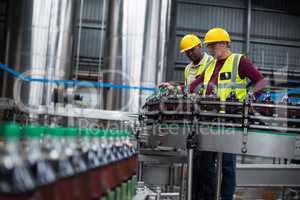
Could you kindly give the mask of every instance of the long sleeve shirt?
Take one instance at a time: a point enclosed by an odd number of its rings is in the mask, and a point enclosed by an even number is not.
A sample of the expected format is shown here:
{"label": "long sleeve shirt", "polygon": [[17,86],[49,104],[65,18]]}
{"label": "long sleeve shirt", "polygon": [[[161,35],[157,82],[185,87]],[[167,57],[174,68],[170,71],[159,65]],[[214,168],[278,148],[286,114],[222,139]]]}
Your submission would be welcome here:
{"label": "long sleeve shirt", "polygon": [[[240,60],[239,66],[238,69],[239,76],[243,79],[246,77],[250,79],[252,84],[254,87],[254,94],[257,98],[260,94],[259,91],[264,88],[265,88],[266,83],[263,81],[264,77],[258,69],[252,63],[249,59],[244,56],[242,56]],[[218,75],[226,59],[220,59],[222,60],[218,60],[214,69],[214,71],[208,84],[206,92],[207,95],[212,93],[214,86],[217,86],[218,82]],[[198,76],[196,80],[191,84],[190,88],[190,92],[193,92],[196,87],[201,83],[203,83],[205,72],[204,72],[199,76]]]}

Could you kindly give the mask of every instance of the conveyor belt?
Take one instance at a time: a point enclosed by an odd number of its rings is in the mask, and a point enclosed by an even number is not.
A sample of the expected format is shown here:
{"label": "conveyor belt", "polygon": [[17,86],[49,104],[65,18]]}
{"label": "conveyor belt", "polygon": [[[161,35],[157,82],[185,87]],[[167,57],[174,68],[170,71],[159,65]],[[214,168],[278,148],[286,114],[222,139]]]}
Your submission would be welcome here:
{"label": "conveyor belt", "polygon": [[[199,148],[205,151],[223,152],[247,155],[251,155],[271,157],[286,158],[300,159],[300,134],[289,132],[290,133],[283,132],[265,131],[254,129],[248,129],[248,133],[244,133],[242,128],[225,128],[211,127],[200,125],[196,128],[196,132],[199,144]],[[191,125],[167,125],[169,124],[161,125],[157,125],[149,126],[142,131],[149,135],[150,146],[158,145],[167,147],[185,149],[186,147],[186,139],[187,135],[191,130]],[[244,147],[247,152],[241,152]]]}

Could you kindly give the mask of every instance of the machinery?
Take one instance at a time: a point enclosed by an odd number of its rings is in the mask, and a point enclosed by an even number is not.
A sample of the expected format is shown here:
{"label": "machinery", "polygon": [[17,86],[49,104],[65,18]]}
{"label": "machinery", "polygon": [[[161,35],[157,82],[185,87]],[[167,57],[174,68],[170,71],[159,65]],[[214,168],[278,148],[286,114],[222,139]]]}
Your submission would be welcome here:
{"label": "machinery", "polygon": [[[198,94],[194,95],[183,93],[179,93],[163,88],[160,92],[153,95],[147,99],[140,117],[141,131],[141,137],[144,141],[141,146],[145,161],[147,157],[151,161],[151,153],[154,157],[159,155],[158,150],[164,148],[179,155],[181,150],[187,150],[187,162],[189,167],[188,174],[186,199],[191,199],[191,190],[192,164],[193,150],[198,148],[202,151],[208,151],[219,152],[217,157],[222,159],[222,152],[246,155],[281,158],[288,159],[300,159],[299,142],[300,120],[298,119],[300,114],[300,105],[289,102],[286,96],[279,103],[275,104],[267,91],[262,101],[254,101],[254,97],[250,92],[244,102],[239,102],[235,97],[234,93],[230,94],[227,102],[220,102],[216,95],[204,96]],[[221,159],[217,159],[218,173],[218,178],[216,196],[217,200],[220,194],[221,169],[220,171]],[[241,178],[243,175],[243,164],[238,170],[238,176],[241,169]],[[300,185],[292,180],[290,185]],[[281,185],[277,180],[276,184]],[[181,156],[177,156],[178,161]],[[161,153],[162,160],[164,155]]]}
{"label": "machinery", "polygon": [[[75,36],[80,41],[84,6],[84,1],[71,0],[21,1],[8,1],[7,12],[7,37],[5,57],[5,63],[0,63],[0,67],[3,72],[3,82],[1,82],[0,121],[0,200],[19,199],[83,200],[94,199],[131,200],[136,192],[137,178],[137,143],[134,123],[144,95],[152,91],[155,84],[163,79],[169,40],[171,17],[174,7],[171,0],[155,1],[115,0],[102,2],[101,12],[103,23],[107,18],[106,29],[101,36],[99,56],[105,61],[99,59],[97,77],[96,81],[78,80],[79,68],[78,60],[72,60],[80,57],[80,42],[75,52]],[[79,31],[73,31],[77,26]]]}
{"label": "machinery", "polygon": [[[300,104],[290,103],[287,95],[278,103],[274,103],[269,93],[261,102],[254,101],[250,93],[245,102],[238,102],[232,93],[227,102],[221,102],[214,95],[206,97],[170,91],[165,88],[151,96],[152,91],[157,91],[156,85],[167,78],[166,67],[175,64],[165,58],[173,57],[176,41],[176,26],[174,22],[176,6],[173,0],[103,0],[99,10],[101,26],[91,28],[101,30],[97,68],[93,73],[96,81],[79,80],[80,45],[85,8],[83,0],[45,0],[41,1],[23,0],[8,0],[7,5],[6,44],[0,49],[6,49],[4,63],[0,63],[0,69],[4,72],[1,78],[0,121],[0,200],[22,199],[55,200],[124,200],[163,199],[190,200],[191,194],[193,172],[191,168],[195,149],[218,152],[219,157],[225,152],[243,155],[253,155],[283,159],[286,163],[294,159],[300,159]],[[276,186],[293,188],[300,186],[300,167],[293,165],[242,165],[237,166],[238,186]],[[221,159],[218,159],[218,187],[222,176],[220,172]],[[219,198],[219,186],[215,197]],[[77,37],[77,48],[73,40]]]}
{"label": "machinery", "polygon": [[[161,143],[168,146],[168,143],[176,148],[181,148],[185,147],[184,140],[176,140],[176,143],[172,143],[172,139],[164,138],[171,134],[161,132],[157,129],[164,130],[163,124],[168,128],[173,126],[172,138],[180,137],[185,138],[192,132],[196,132],[200,149],[211,151],[234,153],[295,159],[299,159],[299,145],[297,142],[299,138],[300,124],[299,116],[300,114],[300,105],[289,103],[286,99],[278,104],[273,103],[267,93],[263,101],[258,103],[253,101],[253,96],[249,93],[246,102],[238,102],[234,97],[225,102],[221,102],[216,97],[212,96],[205,97],[198,95],[193,96],[175,95],[166,96],[162,93],[150,97],[144,107],[141,123],[142,122],[145,133],[148,129],[151,136],[161,136]],[[218,141],[223,141],[225,145],[221,145]],[[286,147],[278,149],[277,146]]]}
{"label": "machinery", "polygon": [[134,147],[130,141],[130,136],[129,132],[116,130],[84,128],[78,129],[74,128],[54,127],[35,125],[21,125],[18,123],[5,123],[1,125],[1,137],[5,143],[1,146],[0,185],[0,199],[32,199],[36,198],[41,199],[88,199],[103,198],[113,196],[122,196],[127,199],[131,199],[135,192],[136,180],[135,172],[137,164],[137,154]]}

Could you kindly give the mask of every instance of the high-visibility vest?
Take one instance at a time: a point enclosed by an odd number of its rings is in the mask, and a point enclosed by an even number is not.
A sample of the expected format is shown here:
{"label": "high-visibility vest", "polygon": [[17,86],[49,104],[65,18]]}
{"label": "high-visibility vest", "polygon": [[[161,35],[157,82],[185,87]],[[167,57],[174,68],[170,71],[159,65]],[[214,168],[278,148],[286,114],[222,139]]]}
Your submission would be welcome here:
{"label": "high-visibility vest", "polygon": [[185,68],[184,73],[184,81],[186,86],[188,82],[191,82],[195,80],[197,75],[198,76],[201,75],[201,74],[209,65],[212,61],[213,59],[213,57],[205,53],[203,58],[204,60],[197,68],[196,74],[192,77],[192,80],[187,80],[189,79],[191,75],[191,70],[192,72],[191,68],[194,67],[193,64],[193,63],[188,64]]}
{"label": "high-visibility vest", "polygon": [[[234,90],[237,99],[241,102],[246,98],[247,91],[246,88],[247,82],[246,78],[242,79],[239,75],[238,68],[242,54],[230,54],[232,55],[228,56],[220,71],[218,75],[218,83],[216,86],[216,92],[221,101],[226,101],[232,90]],[[212,75],[217,62],[215,58],[208,67],[205,72],[203,84],[204,86],[203,94],[206,94],[207,87]]]}

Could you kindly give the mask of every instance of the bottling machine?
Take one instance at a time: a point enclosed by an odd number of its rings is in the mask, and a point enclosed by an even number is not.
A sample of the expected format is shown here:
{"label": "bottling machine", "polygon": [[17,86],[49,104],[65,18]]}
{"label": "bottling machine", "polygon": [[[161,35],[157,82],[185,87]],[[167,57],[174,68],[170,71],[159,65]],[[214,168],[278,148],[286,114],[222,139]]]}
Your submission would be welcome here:
{"label": "bottling machine", "polygon": [[217,158],[217,165],[218,179],[217,183],[216,199],[219,199],[221,175],[222,157],[222,152],[245,155],[282,158],[287,159],[299,159],[299,136],[300,120],[298,119],[300,114],[300,105],[296,103],[291,103],[286,94],[280,102],[274,103],[268,90],[261,100],[256,100],[252,93],[249,92],[245,101],[241,102],[236,99],[233,91],[225,102],[221,102],[215,95],[205,96],[199,94],[177,93],[166,88],[162,88],[159,92],[149,97],[144,105],[140,116],[141,134],[145,142],[141,145],[146,149],[155,149],[159,147],[169,147],[171,150],[186,149],[188,153],[188,172],[187,199],[191,199],[192,177],[192,163],[194,150],[197,148],[202,151],[206,151],[219,152]]}

